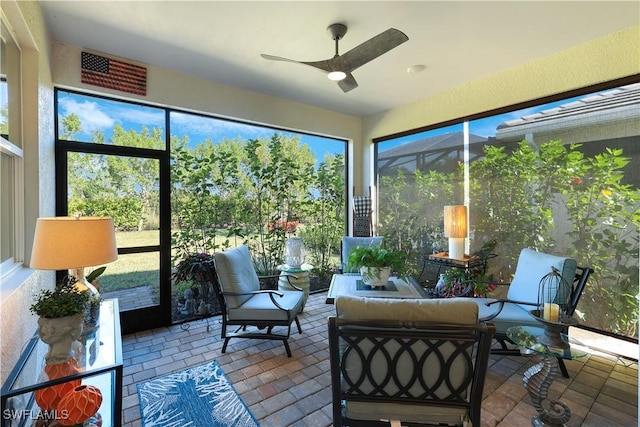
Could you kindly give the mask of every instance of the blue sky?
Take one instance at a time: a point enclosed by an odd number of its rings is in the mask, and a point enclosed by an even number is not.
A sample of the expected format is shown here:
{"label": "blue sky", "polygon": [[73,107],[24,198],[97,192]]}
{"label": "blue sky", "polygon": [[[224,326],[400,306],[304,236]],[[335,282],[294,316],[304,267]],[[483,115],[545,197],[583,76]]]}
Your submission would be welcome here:
{"label": "blue sky", "polygon": [[[114,126],[118,124],[127,130],[134,130],[138,132],[145,126],[150,129],[159,127],[164,129],[164,110],[153,107],[149,107],[85,96],[59,91],[58,96],[59,114],[61,118],[73,113],[79,117],[83,131],[73,138],[82,141],[91,141],[91,135],[96,131],[103,132],[106,141],[111,137]],[[180,137],[188,133],[191,144],[202,142],[208,137],[215,143],[225,138],[233,139],[239,137],[245,139],[270,138],[276,131],[288,136],[299,136],[302,144],[307,144],[315,154],[318,160],[322,160],[325,153],[344,153],[344,142],[340,140],[310,135],[219,119],[214,119],[187,113],[171,113],[171,133]]]}

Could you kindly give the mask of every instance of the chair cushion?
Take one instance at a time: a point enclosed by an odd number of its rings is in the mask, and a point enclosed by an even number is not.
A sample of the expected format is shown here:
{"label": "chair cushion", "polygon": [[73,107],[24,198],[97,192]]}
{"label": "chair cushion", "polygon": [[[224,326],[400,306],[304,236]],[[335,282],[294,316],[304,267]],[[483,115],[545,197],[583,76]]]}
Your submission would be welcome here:
{"label": "chair cushion", "polygon": [[[259,280],[247,247],[243,245],[227,251],[214,254],[215,267],[219,282],[223,292],[245,293],[260,290]],[[224,296],[229,309],[235,308],[241,305],[248,300],[252,296]]]}
{"label": "chair cushion", "polygon": [[[532,325],[538,327],[542,327],[541,323],[534,319],[528,312],[536,308],[533,306],[529,306],[509,303],[505,303],[503,308],[499,315],[488,322],[495,323],[497,333],[506,333],[507,329],[512,326]],[[496,300],[489,298],[471,298],[478,306],[480,319],[487,317],[498,310],[499,304],[488,306],[485,304]]]}
{"label": "chair cushion", "polygon": [[383,236],[367,237],[359,237],[343,236],[342,241],[342,271],[346,273],[351,272],[357,272],[356,270],[346,271],[346,267],[349,253],[353,249],[358,246],[380,246],[383,241]]}
{"label": "chair cushion", "polygon": [[[534,303],[538,303],[538,290],[541,279],[551,272],[551,267],[557,268],[570,287],[573,283],[577,267],[576,261],[572,259],[564,257],[542,253],[525,247],[520,253],[514,277],[512,281],[507,294],[507,298],[511,300],[529,302]],[[566,304],[570,296],[570,288],[568,292],[551,292],[551,299],[558,304]],[[530,310],[534,307],[523,305],[522,309],[526,311]]]}
{"label": "chair cushion", "polygon": [[278,308],[272,301],[269,295],[265,293],[253,295],[248,299],[239,307],[228,310],[228,319],[232,321],[243,320],[280,321],[284,322],[291,320],[299,313],[302,308],[304,293],[299,291],[277,291],[283,293],[282,297],[275,295],[274,298],[277,302],[284,310]]}
{"label": "chair cushion", "polygon": [[[347,296],[338,296],[335,301],[337,317],[344,320],[379,320],[422,321],[432,323],[465,324],[476,324],[478,317],[478,307],[473,301],[466,299],[390,299]],[[423,422],[427,420],[435,422],[460,423],[468,416],[466,408],[451,408],[440,406],[393,403],[347,401],[345,404],[346,416],[353,419],[366,420],[395,419],[407,422]],[[439,348],[446,359],[450,357],[449,376],[452,384],[460,384],[469,373],[468,368],[460,354],[456,355],[457,350],[451,343],[443,343]],[[430,353],[422,366],[424,370],[421,375],[425,380],[426,384],[434,387],[433,393],[443,398],[448,392],[445,386],[437,385],[439,374],[437,367],[441,361],[435,353]],[[363,368],[360,357],[351,352],[344,361],[345,372],[353,378],[359,378]],[[371,359],[371,372],[381,375],[379,380],[381,384],[388,368],[388,359],[376,353]],[[395,361],[396,372],[407,374],[407,378],[399,378],[404,382],[408,382],[413,371],[414,362],[405,355]],[[423,354],[428,351],[425,342],[418,341],[409,345],[416,354]],[[385,348],[391,358],[398,350],[398,344],[392,341]],[[365,340],[358,344],[362,351],[369,355],[369,348],[373,346]],[[374,385],[367,385],[366,381],[359,386],[363,391],[369,387],[373,390]],[[397,391],[394,385],[388,384],[388,392],[392,394]],[[341,342],[341,353],[346,345]]]}

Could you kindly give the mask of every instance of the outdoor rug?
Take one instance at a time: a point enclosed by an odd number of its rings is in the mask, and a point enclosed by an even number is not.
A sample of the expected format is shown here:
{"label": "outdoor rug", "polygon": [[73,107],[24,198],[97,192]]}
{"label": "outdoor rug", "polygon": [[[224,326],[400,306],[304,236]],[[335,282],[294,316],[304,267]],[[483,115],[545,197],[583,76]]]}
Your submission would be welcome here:
{"label": "outdoor rug", "polygon": [[148,427],[160,426],[165,427],[181,427],[185,426],[196,427],[259,427],[258,423],[216,362],[214,361],[162,376],[137,385],[138,389],[143,426]]}

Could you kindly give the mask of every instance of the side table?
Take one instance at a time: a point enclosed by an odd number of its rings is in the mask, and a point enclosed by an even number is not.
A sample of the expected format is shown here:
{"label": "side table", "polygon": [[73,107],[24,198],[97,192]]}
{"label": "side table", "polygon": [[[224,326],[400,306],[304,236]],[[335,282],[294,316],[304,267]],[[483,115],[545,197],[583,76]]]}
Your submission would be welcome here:
{"label": "side table", "polygon": [[[433,287],[438,279],[442,270],[450,268],[457,268],[462,269],[467,273],[474,271],[482,273],[486,273],[487,261],[490,259],[497,257],[497,254],[490,253],[483,257],[465,255],[463,260],[454,259],[449,257],[447,252],[441,252],[423,256],[423,262],[422,269],[418,277],[418,281],[427,285],[433,280]],[[428,272],[430,265],[436,271],[433,279],[427,278],[422,280],[422,277]]]}
{"label": "side table", "polygon": [[558,369],[557,358],[568,359],[575,359],[585,357],[588,353],[573,346],[577,345],[584,346],[578,341],[562,334],[562,340],[569,344],[569,348],[564,349],[548,347],[537,342],[537,337],[544,334],[544,327],[515,326],[507,329],[507,337],[518,345],[541,355],[542,361],[531,367],[524,374],[523,383],[529,394],[533,404],[538,413],[536,417],[532,418],[532,425],[536,427],[549,426],[565,426],[571,417],[571,410],[564,402],[557,400],[548,401],[548,390],[557,375]]}
{"label": "side table", "polygon": [[42,376],[45,364],[44,356],[48,350],[48,345],[41,341],[37,333],[28,343],[25,350],[1,389],[1,426],[33,425],[34,421],[45,419],[50,420],[56,416],[65,416],[54,411],[44,411],[37,407],[34,397],[36,391],[74,380],[86,385],[92,385],[99,388],[103,397],[102,403],[98,411],[102,419],[102,426],[121,426],[122,406],[123,366],[119,307],[117,299],[108,299],[101,302],[99,317],[99,328],[81,336],[79,340],[83,350],[76,358],[80,369],[78,373],[63,377],[49,380]]}
{"label": "side table", "polygon": [[[310,279],[309,272],[314,268],[313,265],[305,264],[298,268],[292,268],[285,264],[276,266],[281,273],[278,282],[278,290],[295,290],[289,285],[291,284],[300,288],[303,289],[304,294],[301,312],[303,311],[309,295],[310,287]],[[292,277],[286,278],[287,275],[292,275],[296,277]]]}

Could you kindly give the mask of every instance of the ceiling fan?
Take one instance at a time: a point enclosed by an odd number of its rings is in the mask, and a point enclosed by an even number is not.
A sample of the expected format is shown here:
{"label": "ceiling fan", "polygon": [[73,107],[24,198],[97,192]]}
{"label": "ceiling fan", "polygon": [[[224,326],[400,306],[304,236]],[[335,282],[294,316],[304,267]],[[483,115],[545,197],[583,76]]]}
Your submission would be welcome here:
{"label": "ceiling fan", "polygon": [[355,89],[358,85],[355,79],[351,73],[358,68],[407,41],[408,37],[402,32],[396,29],[391,28],[379,34],[359,45],[342,55],[338,54],[338,46],[339,40],[343,38],[347,31],[347,27],[339,23],[335,23],[327,27],[327,32],[335,42],[335,56],[329,59],[325,60],[310,62],[293,60],[272,55],[260,54],[264,59],[297,63],[311,66],[328,73],[329,79],[336,81],[341,89],[345,92]]}

